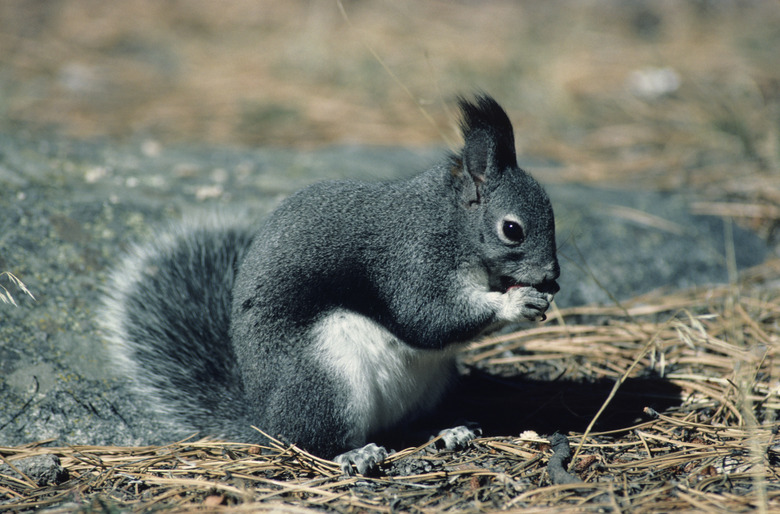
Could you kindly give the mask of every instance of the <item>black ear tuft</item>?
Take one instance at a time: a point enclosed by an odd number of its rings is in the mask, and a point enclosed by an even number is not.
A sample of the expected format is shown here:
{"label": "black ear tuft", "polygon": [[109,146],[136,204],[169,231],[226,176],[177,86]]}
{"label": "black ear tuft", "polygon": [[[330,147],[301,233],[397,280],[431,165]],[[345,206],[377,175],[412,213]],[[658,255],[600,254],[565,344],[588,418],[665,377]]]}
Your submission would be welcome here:
{"label": "black ear tuft", "polygon": [[467,170],[472,177],[484,180],[494,173],[499,173],[508,166],[517,166],[513,129],[510,121],[505,111],[493,98],[485,94],[478,94],[473,102],[461,97],[457,98],[462,114],[462,118],[460,126],[465,142],[462,154],[462,158]]}

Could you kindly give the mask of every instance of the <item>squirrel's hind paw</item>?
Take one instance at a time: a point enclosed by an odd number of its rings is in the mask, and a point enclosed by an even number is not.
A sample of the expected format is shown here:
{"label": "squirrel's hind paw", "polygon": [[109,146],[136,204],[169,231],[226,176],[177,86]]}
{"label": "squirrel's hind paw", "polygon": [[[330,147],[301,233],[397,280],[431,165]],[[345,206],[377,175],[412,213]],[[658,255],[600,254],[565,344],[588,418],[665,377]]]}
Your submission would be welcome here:
{"label": "squirrel's hind paw", "polygon": [[366,444],[366,446],[343,453],[337,456],[332,460],[340,465],[342,473],[348,476],[353,476],[356,468],[358,474],[367,475],[375,473],[379,464],[387,458],[388,454],[385,448],[372,443]]}
{"label": "squirrel's hind paw", "polygon": [[454,450],[463,448],[472,440],[478,437],[483,431],[477,427],[470,427],[463,425],[445,429],[439,432],[438,436],[442,437],[438,446],[449,450]]}

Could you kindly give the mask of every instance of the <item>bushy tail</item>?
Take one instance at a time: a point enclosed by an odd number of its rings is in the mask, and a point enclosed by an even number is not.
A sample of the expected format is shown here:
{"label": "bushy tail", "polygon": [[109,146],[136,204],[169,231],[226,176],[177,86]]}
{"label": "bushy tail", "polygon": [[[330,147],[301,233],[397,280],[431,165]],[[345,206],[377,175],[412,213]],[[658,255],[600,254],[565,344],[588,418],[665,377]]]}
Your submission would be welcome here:
{"label": "bushy tail", "polygon": [[[211,222],[176,227],[157,237],[150,245],[136,246],[113,273],[107,285],[104,306],[99,322],[108,339],[119,373],[128,375],[149,407],[162,414],[161,419],[173,423],[172,435],[201,430],[203,435],[250,433],[249,423],[243,423],[246,404],[229,337],[232,289],[237,268],[251,240],[251,231],[246,227],[231,227]],[[225,423],[237,423],[242,426],[225,426]]]}

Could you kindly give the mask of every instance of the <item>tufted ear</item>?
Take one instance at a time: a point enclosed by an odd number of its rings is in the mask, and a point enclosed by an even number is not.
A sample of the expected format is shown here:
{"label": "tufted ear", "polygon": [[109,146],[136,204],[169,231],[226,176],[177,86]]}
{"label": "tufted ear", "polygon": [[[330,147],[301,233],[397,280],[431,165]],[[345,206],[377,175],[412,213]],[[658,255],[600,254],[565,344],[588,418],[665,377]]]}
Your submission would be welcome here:
{"label": "tufted ear", "polygon": [[517,163],[514,142],[513,128],[507,114],[493,98],[487,95],[481,94],[476,97],[475,102],[471,102],[463,98],[458,98],[462,116],[460,127],[465,142],[456,164],[460,168],[462,184],[462,193],[467,204],[480,203],[482,183],[496,179],[508,166],[516,167]]}

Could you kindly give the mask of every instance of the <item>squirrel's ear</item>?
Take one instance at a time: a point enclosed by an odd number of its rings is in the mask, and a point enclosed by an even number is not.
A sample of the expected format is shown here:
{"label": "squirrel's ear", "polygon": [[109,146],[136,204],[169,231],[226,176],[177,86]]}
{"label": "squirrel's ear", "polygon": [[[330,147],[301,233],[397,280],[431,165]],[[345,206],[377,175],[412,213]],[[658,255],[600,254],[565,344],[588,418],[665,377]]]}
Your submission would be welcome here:
{"label": "squirrel's ear", "polygon": [[463,182],[470,182],[462,193],[470,197],[468,204],[480,201],[481,184],[496,178],[508,167],[517,165],[512,125],[506,113],[494,99],[486,95],[477,95],[475,104],[459,97],[459,105],[462,113],[461,130],[465,142],[459,161],[463,174]]}
{"label": "squirrel's ear", "polygon": [[480,196],[481,182],[485,179],[477,174],[477,176],[472,175],[466,170],[462,157],[453,156],[450,172],[458,190],[462,203],[468,207],[476,205],[480,202]]}

